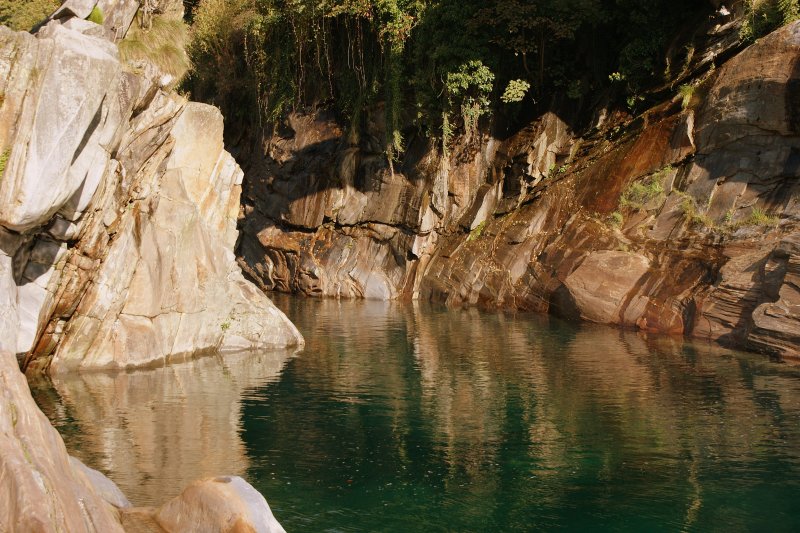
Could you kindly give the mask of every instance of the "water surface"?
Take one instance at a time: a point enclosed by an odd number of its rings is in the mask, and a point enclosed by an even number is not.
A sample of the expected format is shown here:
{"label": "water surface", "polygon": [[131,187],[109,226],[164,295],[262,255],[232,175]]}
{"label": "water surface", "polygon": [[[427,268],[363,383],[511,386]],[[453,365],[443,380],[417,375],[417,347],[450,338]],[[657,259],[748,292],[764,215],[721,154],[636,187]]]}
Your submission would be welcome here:
{"label": "water surface", "polygon": [[545,317],[450,310],[376,302],[346,302],[276,299],[304,334],[308,345],[299,353],[282,352],[207,358],[154,371],[70,376],[33,388],[37,400],[62,433],[70,452],[112,477],[137,505],[161,504],[196,476],[241,474],[266,496],[278,518],[289,531],[528,531],[532,530],[697,531],[800,531],[800,370],[711,346],[593,326],[576,326]]}

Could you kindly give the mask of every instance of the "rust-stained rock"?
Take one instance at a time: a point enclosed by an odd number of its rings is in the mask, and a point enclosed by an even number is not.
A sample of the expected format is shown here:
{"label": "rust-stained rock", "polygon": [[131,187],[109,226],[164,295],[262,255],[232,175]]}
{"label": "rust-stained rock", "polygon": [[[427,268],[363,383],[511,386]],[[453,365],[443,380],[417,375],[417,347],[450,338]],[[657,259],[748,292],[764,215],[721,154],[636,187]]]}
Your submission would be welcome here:
{"label": "rust-stained rock", "polygon": [[[579,267],[566,278],[561,293],[556,293],[563,301],[560,310],[567,317],[608,324],[622,324],[623,320],[620,315],[630,295],[649,268],[649,260],[643,256],[628,252],[604,250],[592,253],[585,258]],[[576,315],[570,316],[571,311]]]}
{"label": "rust-stained rock", "polygon": [[[640,328],[646,331],[690,335],[791,358],[797,355],[796,252],[787,244],[796,238],[800,216],[800,117],[797,94],[800,78],[800,24],[794,22],[735,55],[736,36],[712,35],[712,49],[697,52],[702,63],[730,58],[703,80],[687,110],[676,99],[656,106],[635,119],[616,112],[605,113],[600,127],[580,138],[552,112],[503,141],[487,137],[460,140],[444,160],[435,145],[413,138],[403,161],[392,170],[379,158],[380,121],[370,121],[361,135],[347,135],[329,115],[292,115],[282,133],[265,139],[263,152],[241,154],[249,164],[244,185],[243,237],[239,249],[241,267],[264,288],[319,296],[424,299],[455,305],[521,308]],[[637,182],[655,184],[641,204],[621,200]],[[635,258],[619,270],[601,258]],[[377,234],[369,228],[376,223],[396,231]]]}

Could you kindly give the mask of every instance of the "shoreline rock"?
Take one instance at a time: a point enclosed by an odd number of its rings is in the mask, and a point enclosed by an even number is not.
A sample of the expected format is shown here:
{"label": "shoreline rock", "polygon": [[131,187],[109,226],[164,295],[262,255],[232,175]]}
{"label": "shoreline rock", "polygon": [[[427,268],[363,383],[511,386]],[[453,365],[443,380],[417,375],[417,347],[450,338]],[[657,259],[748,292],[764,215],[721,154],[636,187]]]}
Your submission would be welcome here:
{"label": "shoreline rock", "polygon": [[[61,438],[34,402],[17,358],[28,373],[144,367],[210,351],[221,352],[302,346],[301,334],[264,294],[244,279],[233,255],[242,171],[223,147],[221,114],[213,107],[188,101],[162,87],[163,76],[150,65],[121,65],[114,42],[123,37],[139,4],[134,0],[76,0],[65,3],[59,13],[33,35],[0,28],[0,320],[0,530],[15,531],[121,532],[128,515],[147,517],[147,512],[127,508],[130,504],[112,481],[68,455]],[[240,478],[229,478],[229,490],[200,489],[199,499],[185,501],[179,512],[210,521],[202,526],[212,530],[225,527],[228,515],[237,517],[236,526],[247,531],[281,531],[264,499]],[[104,9],[105,27],[73,17],[97,5]],[[186,531],[186,526],[170,520],[173,505],[158,511],[170,531]],[[201,498],[211,497],[227,515],[207,516]]]}
{"label": "shoreline rock", "polygon": [[[787,361],[800,362],[800,293],[797,289],[797,236],[800,232],[800,135],[796,94],[800,76],[800,22],[787,25],[737,54],[736,24],[712,30],[707,47],[696,54],[699,88],[685,110],[677,96],[635,117],[606,111],[582,137],[569,130],[566,117],[550,112],[504,141],[487,135],[458,142],[446,158],[430,140],[412,138],[403,160],[390,169],[380,149],[384,135],[380,108],[369,113],[358,139],[325,113],[290,115],[275,133],[239,147],[238,159],[245,165],[243,234],[237,251],[243,270],[264,289],[318,297],[428,300],[452,306],[475,305],[490,308],[515,308],[714,341],[733,347],[759,351]],[[615,267],[597,259],[605,254],[630,260]],[[719,68],[705,71],[715,56],[727,58]]]}

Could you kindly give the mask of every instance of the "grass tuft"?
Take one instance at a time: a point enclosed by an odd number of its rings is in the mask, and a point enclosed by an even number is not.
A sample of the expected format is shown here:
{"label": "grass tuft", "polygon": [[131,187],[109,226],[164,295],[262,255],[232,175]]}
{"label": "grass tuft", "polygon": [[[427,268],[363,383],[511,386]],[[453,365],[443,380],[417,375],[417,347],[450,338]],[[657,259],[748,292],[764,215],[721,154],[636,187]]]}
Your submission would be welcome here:
{"label": "grass tuft", "polygon": [[762,208],[754,205],[749,216],[743,220],[738,221],[731,224],[732,229],[738,229],[739,227],[752,226],[775,227],[780,223],[780,218],[770,214]]}
{"label": "grass tuft", "polygon": [[670,166],[667,166],[656,173],[640,181],[636,181],[628,186],[621,196],[620,205],[624,207],[638,210],[642,210],[653,200],[664,197],[664,181],[668,173],[674,169]]}
{"label": "grass tuft", "polygon": [[708,228],[714,228],[715,226],[714,221],[709,218],[705,213],[701,213],[695,199],[690,195],[686,193],[678,193],[682,196],[681,209],[689,222],[692,225],[700,226]]}
{"label": "grass tuft", "polygon": [[5,25],[16,31],[28,31],[44,20],[58,8],[61,3],[57,0],[0,0],[0,25]]}
{"label": "grass tuft", "polygon": [[176,82],[182,79],[190,69],[190,62],[185,50],[188,40],[188,28],[183,21],[158,17],[153,20],[151,29],[147,30],[140,28],[138,24],[134,24],[128,34],[119,44],[119,48],[121,59],[126,62],[145,61],[152,63],[162,72],[173,76]]}

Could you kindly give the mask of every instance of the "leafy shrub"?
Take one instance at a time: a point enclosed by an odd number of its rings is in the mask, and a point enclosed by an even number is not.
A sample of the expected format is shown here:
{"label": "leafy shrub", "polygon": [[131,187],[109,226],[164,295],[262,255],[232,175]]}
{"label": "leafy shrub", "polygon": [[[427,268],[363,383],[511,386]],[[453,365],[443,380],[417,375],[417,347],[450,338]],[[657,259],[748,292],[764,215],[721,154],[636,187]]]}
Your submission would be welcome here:
{"label": "leafy shrub", "polygon": [[[474,60],[463,64],[455,71],[447,74],[445,85],[447,104],[444,113],[450,113],[453,108],[460,108],[464,128],[466,132],[471,133],[476,129],[479,118],[489,110],[489,95],[493,89],[494,75],[490,69],[479,60]],[[449,117],[445,117],[445,122],[450,121]],[[447,144],[447,134],[443,143]]]}
{"label": "leafy shrub", "polygon": [[500,99],[505,103],[521,102],[526,95],[531,87],[529,82],[521,79],[514,80],[511,80]]}

